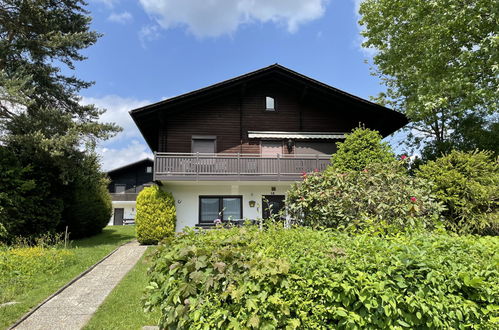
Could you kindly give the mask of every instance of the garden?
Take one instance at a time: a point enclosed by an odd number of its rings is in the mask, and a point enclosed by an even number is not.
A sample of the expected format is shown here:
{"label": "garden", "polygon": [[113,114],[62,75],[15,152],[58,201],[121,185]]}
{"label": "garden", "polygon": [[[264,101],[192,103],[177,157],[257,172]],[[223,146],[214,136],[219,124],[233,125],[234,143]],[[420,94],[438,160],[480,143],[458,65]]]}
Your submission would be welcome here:
{"label": "garden", "polygon": [[6,328],[35,306],[71,280],[107,255],[120,245],[135,238],[135,228],[131,226],[121,226],[119,227],[105,228],[102,233],[89,238],[70,241],[65,245],[61,239],[53,236],[46,235],[35,242],[28,243],[21,241],[9,246],[0,246],[0,329]]}
{"label": "garden", "polygon": [[[282,223],[278,215],[259,224],[236,227],[220,225],[215,230],[203,231],[191,229],[174,235],[174,199],[156,188],[149,188],[137,209],[138,237],[145,242],[161,241],[158,250],[153,253],[145,299],[145,309],[159,313],[161,328],[224,329],[257,329],[396,328],[496,328],[499,324],[499,248],[498,203],[499,169],[497,160],[492,153],[483,151],[463,152],[455,151],[424,164],[417,163],[404,155],[397,157],[377,132],[359,127],[349,134],[333,156],[330,167],[324,172],[303,173],[303,181],[293,184],[286,197],[286,211],[293,221]],[[154,209],[160,210],[162,216],[154,217]]]}

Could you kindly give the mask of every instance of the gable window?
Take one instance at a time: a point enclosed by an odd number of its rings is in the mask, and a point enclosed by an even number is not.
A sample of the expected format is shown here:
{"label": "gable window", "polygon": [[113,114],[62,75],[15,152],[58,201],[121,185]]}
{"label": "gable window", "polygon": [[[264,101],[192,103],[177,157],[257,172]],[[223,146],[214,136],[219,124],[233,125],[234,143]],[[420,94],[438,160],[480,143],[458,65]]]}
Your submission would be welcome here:
{"label": "gable window", "polygon": [[266,97],[266,111],[275,111],[275,101],[273,97],[267,96]]}
{"label": "gable window", "polygon": [[147,166],[146,169],[146,173],[152,173],[152,166]]}
{"label": "gable window", "polygon": [[213,223],[215,219],[228,220],[237,220],[242,219],[242,196],[199,196],[199,223]]}
{"label": "gable window", "polygon": [[115,193],[125,193],[126,187],[126,185],[124,184],[115,184]]}

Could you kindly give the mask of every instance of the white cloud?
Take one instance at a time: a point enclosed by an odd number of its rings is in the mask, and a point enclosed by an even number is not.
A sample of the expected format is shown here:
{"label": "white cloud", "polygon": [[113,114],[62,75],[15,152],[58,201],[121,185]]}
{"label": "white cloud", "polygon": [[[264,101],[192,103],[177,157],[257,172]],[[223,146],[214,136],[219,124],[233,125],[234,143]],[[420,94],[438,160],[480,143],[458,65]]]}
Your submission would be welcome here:
{"label": "white cloud", "polygon": [[108,109],[99,119],[100,122],[112,122],[117,124],[124,129],[116,136],[102,143],[96,148],[96,152],[101,156],[101,162],[103,170],[110,170],[142,159],[148,157],[152,158],[153,156],[149,148],[144,141],[140,132],[128,112],[133,109],[147,105],[151,103],[149,100],[141,100],[113,95],[108,95],[101,97],[82,97],[81,104],[95,104],[98,108]]}
{"label": "white cloud", "polygon": [[133,16],[127,11],[125,11],[121,13],[117,13],[113,12],[109,15],[108,20],[116,23],[125,24],[132,21],[133,20]]}
{"label": "white cloud", "polygon": [[157,23],[164,29],[168,29],[180,26],[187,27],[188,31],[198,37],[214,37],[235,32],[241,24],[256,22],[264,23],[269,22],[286,26],[289,32],[294,32],[303,24],[317,19],[323,16],[328,0],[185,0],[181,1],[173,0],[139,0],[145,11],[156,19]]}
{"label": "white cloud", "polygon": [[107,7],[109,8],[113,8],[120,0],[91,0],[94,2],[103,4]]}
{"label": "white cloud", "polygon": [[150,104],[151,102],[147,100],[139,100],[131,98],[125,98],[115,95],[108,95],[100,98],[88,97],[83,97],[81,101],[82,104],[95,104],[97,107],[107,109],[107,110],[100,118],[100,122],[114,122],[123,128],[123,131],[109,141],[114,142],[120,139],[142,137],[139,131],[128,112],[133,109]]}
{"label": "white cloud", "polygon": [[160,31],[159,33],[160,27],[157,25],[148,25],[142,27],[138,34],[139,36],[140,41],[143,47],[145,48],[145,42],[150,41],[157,40],[160,36]]}
{"label": "white cloud", "polygon": [[153,158],[153,156],[149,149],[145,144],[140,142],[137,140],[132,140],[127,146],[120,148],[116,148],[98,147],[96,151],[101,157],[101,162],[103,171],[107,171],[132,163],[138,161],[145,158]]}

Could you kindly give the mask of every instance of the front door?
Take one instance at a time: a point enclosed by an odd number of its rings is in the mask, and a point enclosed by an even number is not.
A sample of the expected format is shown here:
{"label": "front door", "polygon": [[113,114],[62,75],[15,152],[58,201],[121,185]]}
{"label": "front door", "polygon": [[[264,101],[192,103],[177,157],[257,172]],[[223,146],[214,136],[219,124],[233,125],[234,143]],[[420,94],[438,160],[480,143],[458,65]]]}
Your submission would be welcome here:
{"label": "front door", "polygon": [[115,208],[114,211],[114,219],[113,224],[116,225],[123,225],[124,213],[124,208]]}
{"label": "front door", "polygon": [[278,214],[284,208],[285,202],[284,204],[285,196],[283,195],[266,195],[262,197],[262,203],[263,207],[262,212],[262,218],[267,219],[274,215]]}

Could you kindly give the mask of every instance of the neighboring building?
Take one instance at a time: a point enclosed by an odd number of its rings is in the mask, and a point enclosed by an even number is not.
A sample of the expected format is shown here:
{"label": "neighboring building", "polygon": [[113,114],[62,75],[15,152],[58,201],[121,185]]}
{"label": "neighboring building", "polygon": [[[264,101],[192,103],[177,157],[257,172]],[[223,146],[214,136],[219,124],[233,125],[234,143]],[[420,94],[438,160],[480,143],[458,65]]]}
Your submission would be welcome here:
{"label": "neighboring building", "polygon": [[404,115],[337,89],[276,64],[199,90],[133,110],[129,112],[154,154],[154,180],[166,190],[172,192],[176,202],[177,214],[177,232],[186,226],[211,226],[215,218],[230,219],[253,219],[270,216],[266,200],[271,204],[274,212],[283,207],[286,192],[292,183],[300,179],[303,172],[326,169],[331,156],[336,150],[336,142],[343,140],[346,133],[362,124],[387,136],[405,125],[408,121]]}
{"label": "neighboring building", "polygon": [[134,222],[136,210],[136,199],[138,194],[145,186],[149,186],[153,184],[153,160],[148,158],[112,170],[107,173],[111,181],[108,187],[112,199],[113,211],[110,221],[107,225],[121,225]]}

